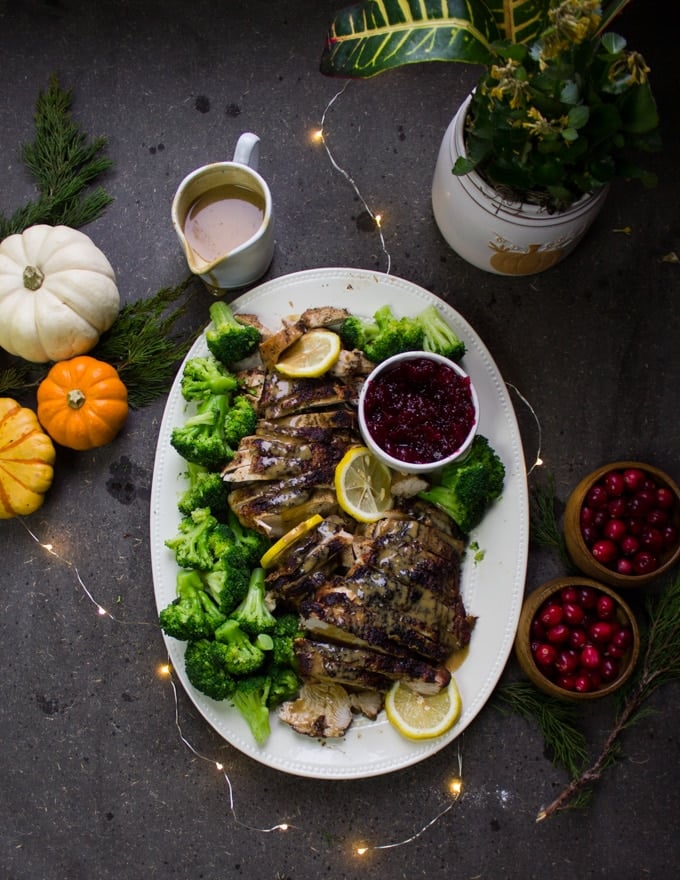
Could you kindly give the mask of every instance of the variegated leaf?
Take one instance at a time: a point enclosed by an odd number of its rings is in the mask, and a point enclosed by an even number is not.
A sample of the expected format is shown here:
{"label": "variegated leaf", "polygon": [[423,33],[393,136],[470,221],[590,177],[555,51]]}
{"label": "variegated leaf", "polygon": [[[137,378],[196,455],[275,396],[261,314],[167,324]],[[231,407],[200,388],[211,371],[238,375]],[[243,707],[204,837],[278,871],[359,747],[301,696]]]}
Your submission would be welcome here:
{"label": "variegated leaf", "polygon": [[481,0],[369,0],[341,11],[336,16],[330,28],[321,62],[322,74],[368,77],[405,64],[429,61],[455,61],[482,64],[488,63],[493,56],[489,43],[501,37],[493,11]]}

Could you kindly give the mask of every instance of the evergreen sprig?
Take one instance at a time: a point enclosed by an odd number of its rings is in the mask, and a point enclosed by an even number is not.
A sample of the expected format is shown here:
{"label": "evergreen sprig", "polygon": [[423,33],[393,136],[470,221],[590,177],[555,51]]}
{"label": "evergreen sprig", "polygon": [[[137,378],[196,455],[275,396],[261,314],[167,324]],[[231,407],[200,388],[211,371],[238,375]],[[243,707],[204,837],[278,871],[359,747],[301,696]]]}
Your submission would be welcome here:
{"label": "evergreen sprig", "polygon": [[588,756],[586,738],[577,725],[580,715],[580,707],[573,703],[566,703],[540,691],[527,681],[517,681],[502,685],[495,693],[494,699],[500,702],[499,709],[504,712],[511,710],[527,720],[534,720],[538,725],[550,754],[554,765],[562,764],[571,775],[577,775],[583,768]]}
{"label": "evergreen sprig", "polygon": [[35,136],[32,142],[23,146],[21,152],[22,161],[33,177],[37,188],[38,198],[21,207],[9,217],[0,214],[0,240],[11,234],[18,233],[35,224],[64,225],[79,228],[98,218],[114,198],[100,186],[91,188],[94,181],[112,166],[112,161],[103,154],[108,140],[102,136],[89,141],[71,115],[72,93],[59,87],[57,77],[53,75],[46,90],[39,93],[34,114]]}
{"label": "evergreen sprig", "polygon": [[559,525],[554,484],[554,478],[551,474],[547,479],[547,485],[535,485],[531,491],[530,518],[530,534],[531,540],[536,546],[543,547],[556,553],[568,572],[573,573],[573,566],[568,555],[562,531]]}
{"label": "evergreen sprig", "polygon": [[149,404],[169,390],[178,367],[202,328],[186,334],[177,331],[177,323],[186,312],[190,299],[200,288],[200,282],[192,274],[175,287],[163,288],[150,297],[126,305],[109,331],[103,335],[90,354],[115,366],[127,388],[130,405],[139,408]]}

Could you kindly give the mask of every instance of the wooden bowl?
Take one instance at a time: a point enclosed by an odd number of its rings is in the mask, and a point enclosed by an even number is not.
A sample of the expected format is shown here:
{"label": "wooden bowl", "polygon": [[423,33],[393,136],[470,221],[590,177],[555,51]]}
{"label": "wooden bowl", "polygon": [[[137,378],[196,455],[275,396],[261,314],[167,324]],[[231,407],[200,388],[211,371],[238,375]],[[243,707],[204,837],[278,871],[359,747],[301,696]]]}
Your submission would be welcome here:
{"label": "wooden bowl", "polygon": [[[579,701],[599,699],[608,695],[620,688],[633,672],[640,650],[640,635],[635,615],[625,601],[612,589],[606,585],[587,578],[573,577],[563,577],[550,580],[539,587],[525,598],[520,616],[515,642],[515,654],[522,669],[527,676],[539,689],[553,696],[564,700]],[[614,619],[621,625],[630,627],[632,638],[619,660],[620,666],[616,677],[590,690],[583,692],[560,686],[557,682],[557,676],[545,672],[536,662],[532,649],[532,642],[535,638],[532,623],[547,601],[553,598],[557,599],[565,588],[589,588],[596,591],[598,595],[605,594],[615,602]]]}
{"label": "wooden bowl", "polygon": [[620,461],[601,466],[582,479],[573,491],[568,499],[565,510],[563,526],[566,549],[574,565],[587,576],[618,588],[635,588],[647,584],[663,575],[680,560],[680,540],[676,537],[675,544],[659,553],[657,568],[651,572],[635,574],[622,574],[603,564],[594,557],[584,539],[581,524],[581,512],[591,488],[601,480],[609,471],[623,471],[630,468],[640,469],[650,476],[657,484],[670,490],[675,500],[669,518],[680,536],[680,489],[670,476],[654,466],[634,461]]}

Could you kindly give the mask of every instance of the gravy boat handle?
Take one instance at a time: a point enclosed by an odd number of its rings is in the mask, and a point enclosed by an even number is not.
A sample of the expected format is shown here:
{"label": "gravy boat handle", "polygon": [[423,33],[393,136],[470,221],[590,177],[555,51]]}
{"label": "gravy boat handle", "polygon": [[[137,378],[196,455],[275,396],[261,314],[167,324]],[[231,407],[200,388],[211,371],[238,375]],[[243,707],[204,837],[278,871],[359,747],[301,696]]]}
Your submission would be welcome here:
{"label": "gravy boat handle", "polygon": [[259,158],[259,150],[260,138],[255,134],[251,132],[245,132],[240,135],[236,145],[233,157],[233,161],[240,164],[246,165],[256,171],[258,170]]}

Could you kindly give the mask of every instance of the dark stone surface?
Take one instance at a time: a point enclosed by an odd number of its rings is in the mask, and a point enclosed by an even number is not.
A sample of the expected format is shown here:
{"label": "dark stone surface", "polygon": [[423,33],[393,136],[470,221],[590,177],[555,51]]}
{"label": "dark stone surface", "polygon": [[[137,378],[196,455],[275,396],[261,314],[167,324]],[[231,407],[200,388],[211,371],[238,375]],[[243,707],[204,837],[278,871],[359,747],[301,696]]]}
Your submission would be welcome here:
{"label": "dark stone surface", "polygon": [[[489,703],[459,741],[466,790],[454,808],[406,846],[369,852],[360,862],[351,849],[360,838],[378,846],[408,839],[446,806],[445,780],[458,769],[456,743],[420,765],[381,778],[346,782],[314,781],[272,771],[225,745],[178,688],[178,731],[172,687],[156,675],[166,656],[156,620],[148,540],[149,500],[157,434],[164,401],[132,413],[124,432],[108,447],[84,454],[60,450],[55,481],[44,507],[26,521],[0,521],[3,576],[0,620],[3,697],[0,712],[0,872],[12,880],[46,880],[249,877],[254,878],[514,878],[671,878],[678,858],[677,809],[680,701],[677,686],[667,687],[652,701],[655,711],[625,735],[623,760],[603,778],[590,807],[536,825],[535,814],[565,783],[564,771],[551,765],[537,727]],[[298,0],[234,2],[10,0],[0,3],[0,210],[8,214],[34,195],[18,149],[31,138],[34,103],[53,71],[74,96],[74,115],[90,135],[107,135],[114,168],[104,182],[116,201],[87,231],[113,262],[125,303],[183,279],[186,269],[168,217],[178,180],[200,163],[230,157],[239,132],[252,129],[262,137],[261,169],[272,187],[278,216],[276,256],[267,278],[317,266],[352,266],[385,271],[385,255],[354,191],[310,137],[340,84],[319,75],[318,64],[327,23],[339,3]],[[581,475],[605,461],[631,457],[652,462],[680,478],[678,415],[680,267],[661,258],[679,247],[676,145],[679,132],[672,38],[678,27],[638,0],[619,26],[651,64],[667,149],[650,160],[661,179],[656,190],[634,184],[615,186],[593,230],[572,257],[543,275],[509,280],[472,269],[445,245],[434,224],[430,203],[431,176],[443,131],[477,76],[472,68],[432,64],[349,86],[326,114],[327,141],[371,208],[382,211],[392,273],[431,289],[457,308],[487,343],[504,377],[530,402],[541,425],[543,458],[562,502]],[[586,712],[592,747],[597,750],[612,722],[613,704],[597,704]],[[537,424],[520,399],[515,400],[529,462],[537,452]],[[553,559],[532,550],[526,589],[560,570]],[[208,295],[193,302],[187,324],[196,328],[206,322]],[[252,831],[281,821],[295,826],[286,834]],[[234,816],[228,786],[212,762],[222,760],[233,786]],[[512,658],[503,680],[520,675]],[[98,616],[96,602],[114,616]],[[53,544],[56,558],[38,544]]]}

